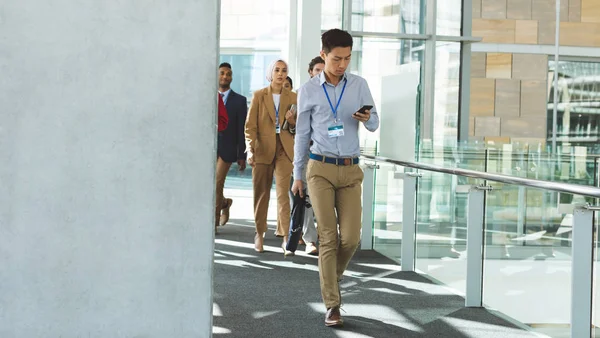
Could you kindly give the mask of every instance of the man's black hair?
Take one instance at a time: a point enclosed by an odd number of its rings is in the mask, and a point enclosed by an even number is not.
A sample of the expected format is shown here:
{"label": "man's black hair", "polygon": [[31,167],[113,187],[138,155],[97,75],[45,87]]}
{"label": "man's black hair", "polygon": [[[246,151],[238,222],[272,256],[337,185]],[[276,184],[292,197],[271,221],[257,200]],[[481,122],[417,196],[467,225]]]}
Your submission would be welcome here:
{"label": "man's black hair", "polygon": [[330,52],[335,48],[340,47],[344,48],[348,47],[352,48],[353,44],[353,39],[351,35],[346,31],[338,29],[331,29],[322,34],[321,39],[322,45],[322,49],[326,54]]}
{"label": "man's black hair", "polygon": [[308,71],[309,73],[313,71],[314,66],[318,64],[323,64],[325,63],[323,59],[319,56],[318,56],[314,58],[309,62],[309,66]]}
{"label": "man's black hair", "polygon": [[220,68],[224,67],[227,68],[232,69],[231,64],[227,62],[224,62],[220,64],[219,67]]}
{"label": "man's black hair", "polygon": [[290,85],[290,87],[293,88],[293,81],[292,80],[288,75],[286,79],[289,81]]}

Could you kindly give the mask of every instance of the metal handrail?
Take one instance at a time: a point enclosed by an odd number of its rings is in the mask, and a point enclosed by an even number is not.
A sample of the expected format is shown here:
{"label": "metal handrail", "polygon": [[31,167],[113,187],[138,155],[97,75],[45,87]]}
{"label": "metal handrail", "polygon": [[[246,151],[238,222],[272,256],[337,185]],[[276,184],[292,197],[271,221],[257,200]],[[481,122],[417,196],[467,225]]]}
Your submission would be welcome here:
{"label": "metal handrail", "polygon": [[482,172],[474,170],[455,168],[448,168],[435,165],[397,160],[384,157],[368,155],[362,154],[361,158],[378,162],[388,163],[401,166],[435,172],[445,173],[454,175],[474,178],[509,184],[519,185],[536,188],[597,198],[600,198],[600,188],[575,184],[564,183],[518,177],[500,174]]}

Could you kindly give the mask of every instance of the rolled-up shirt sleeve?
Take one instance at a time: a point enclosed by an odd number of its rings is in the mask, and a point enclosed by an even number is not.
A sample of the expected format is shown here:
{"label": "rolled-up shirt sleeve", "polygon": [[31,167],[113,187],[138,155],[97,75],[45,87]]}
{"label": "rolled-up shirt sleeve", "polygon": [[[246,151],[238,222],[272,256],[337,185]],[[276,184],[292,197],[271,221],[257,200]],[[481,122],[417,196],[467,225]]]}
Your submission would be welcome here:
{"label": "rolled-up shirt sleeve", "polygon": [[370,119],[363,124],[368,131],[373,132],[377,130],[379,126],[379,117],[375,105],[374,101],[367,82],[363,78],[361,85],[361,89],[360,91],[361,95],[361,99],[362,105],[371,105],[374,107],[369,111],[371,112]]}
{"label": "rolled-up shirt sleeve", "polygon": [[311,114],[312,108],[306,95],[306,87],[304,86],[298,90],[297,103],[298,101],[297,110],[298,108],[297,116],[295,142],[294,149],[294,167],[293,172],[295,180],[301,180],[303,171],[307,164],[306,156],[309,150],[309,146],[311,137]]}

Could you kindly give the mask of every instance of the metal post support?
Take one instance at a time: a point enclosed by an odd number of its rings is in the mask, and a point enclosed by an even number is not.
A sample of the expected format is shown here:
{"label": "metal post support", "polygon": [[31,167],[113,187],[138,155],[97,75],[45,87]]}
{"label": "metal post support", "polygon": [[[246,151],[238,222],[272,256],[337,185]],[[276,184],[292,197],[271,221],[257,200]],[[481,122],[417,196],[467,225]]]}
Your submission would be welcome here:
{"label": "metal post support", "polygon": [[596,207],[580,206],[573,211],[574,220],[572,238],[572,260],[571,291],[572,295],[571,306],[571,337],[591,337],[592,316],[593,278],[593,216],[594,210],[600,210]]}
{"label": "metal post support", "polygon": [[422,96],[423,104],[423,108],[419,132],[422,139],[434,139],[434,122],[435,100],[436,58],[437,36],[436,34],[437,18],[437,0],[426,0],[426,20],[425,33],[432,37],[425,41],[424,72],[424,92]]}
{"label": "metal post support", "polygon": [[375,170],[377,166],[373,164],[365,164],[363,167],[364,176],[363,185],[363,196],[362,200],[363,206],[362,228],[361,241],[361,250],[373,250],[373,232],[374,206]]}
{"label": "metal post support", "polygon": [[467,236],[467,271],[465,307],[482,307],[483,278],[483,240],[485,192],[492,188],[487,186],[473,186],[469,191],[468,195]]}
{"label": "metal post support", "polygon": [[458,176],[452,175],[451,178],[451,185],[450,189],[451,189],[450,199],[448,203],[449,205],[449,210],[451,229],[450,240],[451,250],[455,250],[457,239],[457,235],[456,212],[456,204],[458,181]]}
{"label": "metal post support", "polygon": [[412,172],[402,174],[403,182],[403,205],[402,230],[401,267],[402,271],[414,271],[415,267],[416,241],[416,196],[418,179],[422,175],[417,173]]}
{"label": "metal post support", "polygon": [[561,22],[560,18],[561,14],[561,9],[560,0],[556,0],[556,4],[555,37],[555,48],[554,63],[555,67],[554,71],[553,86],[554,91],[553,100],[552,131],[552,154],[557,155],[557,125],[558,97],[558,73],[559,71],[558,66],[560,51],[560,28]]}
{"label": "metal post support", "polygon": [[[459,115],[458,138],[459,141],[467,141],[469,138],[470,104],[471,88],[472,48],[470,42],[462,42],[460,50],[461,59],[460,66],[460,73],[459,77],[460,85]],[[472,36],[473,14],[473,0],[463,0],[462,17],[462,23],[461,36]]]}
{"label": "metal post support", "polygon": [[519,237],[525,234],[524,226],[525,222],[525,214],[526,200],[525,196],[526,188],[523,186],[518,186],[517,217],[517,236]]}

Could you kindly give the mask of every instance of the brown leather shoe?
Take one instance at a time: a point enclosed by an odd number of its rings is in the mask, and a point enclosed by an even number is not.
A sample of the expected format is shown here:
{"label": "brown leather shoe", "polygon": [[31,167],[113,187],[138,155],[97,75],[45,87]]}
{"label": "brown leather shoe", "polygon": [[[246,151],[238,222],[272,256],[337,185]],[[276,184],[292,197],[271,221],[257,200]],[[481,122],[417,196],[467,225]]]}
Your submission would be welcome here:
{"label": "brown leather shoe", "polygon": [[264,252],[264,248],[263,245],[264,239],[262,234],[255,233],[254,243],[255,247],[255,251],[259,252],[260,253]]}
{"label": "brown leather shoe", "polygon": [[325,320],[325,325],[328,327],[334,327],[343,326],[343,320],[340,313],[340,309],[339,306],[336,306],[331,308],[327,310]]}
{"label": "brown leather shoe", "polygon": [[223,204],[222,213],[220,217],[220,226],[224,226],[228,221],[230,216],[230,207],[232,206],[233,200],[229,198],[225,198]]}

